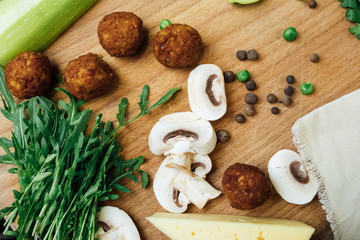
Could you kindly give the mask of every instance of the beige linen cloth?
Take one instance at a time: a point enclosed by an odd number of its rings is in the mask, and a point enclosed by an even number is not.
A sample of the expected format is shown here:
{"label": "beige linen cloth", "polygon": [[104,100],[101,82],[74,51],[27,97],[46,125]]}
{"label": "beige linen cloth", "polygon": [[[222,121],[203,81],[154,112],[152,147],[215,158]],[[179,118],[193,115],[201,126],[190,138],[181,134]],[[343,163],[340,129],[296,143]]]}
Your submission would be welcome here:
{"label": "beige linen cloth", "polygon": [[327,215],[327,218],[333,231],[335,239],[348,240],[355,240],[360,239],[360,89],[319,108],[297,120],[292,129],[293,141],[311,174],[319,183],[319,190],[318,195],[320,200]]}

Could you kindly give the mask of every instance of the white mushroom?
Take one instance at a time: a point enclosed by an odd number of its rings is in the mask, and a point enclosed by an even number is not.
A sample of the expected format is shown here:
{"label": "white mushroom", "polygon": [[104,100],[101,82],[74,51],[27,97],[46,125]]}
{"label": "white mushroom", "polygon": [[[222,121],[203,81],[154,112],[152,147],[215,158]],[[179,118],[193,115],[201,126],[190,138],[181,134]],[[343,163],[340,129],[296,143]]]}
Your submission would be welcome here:
{"label": "white mushroom", "polygon": [[207,173],[209,173],[212,167],[212,163],[210,158],[208,155],[196,154],[195,154],[192,159],[191,162],[191,169],[194,173],[200,177],[205,178]]}
{"label": "white mushroom", "polygon": [[180,112],[167,115],[163,117],[155,124],[150,133],[149,138],[149,146],[151,151],[156,155],[164,154],[165,156],[169,154],[181,154],[185,152],[198,153],[205,155],[209,154],[215,147],[216,143],[216,134],[210,123],[191,112]]}
{"label": "white mushroom", "polygon": [[127,213],[117,207],[105,206],[97,213],[98,220],[98,224],[100,227],[95,234],[95,238],[102,240],[140,240],[140,236],[138,231],[134,223]]}
{"label": "white mushroom", "polygon": [[193,112],[197,115],[204,119],[212,121],[221,118],[225,114],[227,107],[225,88],[224,79],[222,71],[219,67],[213,64],[202,64],[197,67],[193,70],[191,72],[188,79],[188,94],[190,107]]}
{"label": "white mushroom", "polygon": [[159,202],[166,210],[176,213],[180,213],[186,211],[188,203],[193,203],[199,208],[203,208],[207,201],[218,196],[221,193],[204,180],[206,175],[212,168],[211,159],[206,155],[214,149],[216,142],[216,134],[210,123],[206,120],[202,119],[191,112],[182,112],[167,115],[163,117],[155,124],[150,133],[149,138],[149,146],[151,151],[155,154],[163,154],[167,156],[159,168],[155,176],[153,187],[155,195]]}
{"label": "white mushroom", "polygon": [[177,213],[181,213],[185,211],[189,203],[192,203],[201,209],[206,204],[208,200],[215,198],[220,195],[221,192],[212,187],[212,186],[201,177],[188,170],[185,166],[182,166],[177,156],[169,155],[164,160],[156,173],[153,185],[153,189],[156,197],[162,207],[170,212]]}
{"label": "white mushroom", "polygon": [[290,203],[297,204],[305,204],[309,202],[313,199],[316,194],[318,190],[318,186],[315,180],[309,175],[299,154],[295,152],[290,150],[285,149],[279,151],[274,155],[273,155],[268,164],[268,170],[270,179],[273,185],[276,190],[284,200]]}

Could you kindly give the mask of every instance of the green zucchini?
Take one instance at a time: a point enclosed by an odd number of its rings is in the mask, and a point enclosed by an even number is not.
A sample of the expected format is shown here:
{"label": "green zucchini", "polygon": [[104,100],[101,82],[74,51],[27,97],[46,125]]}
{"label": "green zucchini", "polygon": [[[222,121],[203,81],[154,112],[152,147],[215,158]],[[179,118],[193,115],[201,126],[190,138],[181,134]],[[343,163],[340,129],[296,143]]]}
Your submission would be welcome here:
{"label": "green zucchini", "polygon": [[69,26],[94,4],[98,0],[0,0],[0,66],[5,67],[9,61],[21,52],[26,51],[43,51],[52,42]]}

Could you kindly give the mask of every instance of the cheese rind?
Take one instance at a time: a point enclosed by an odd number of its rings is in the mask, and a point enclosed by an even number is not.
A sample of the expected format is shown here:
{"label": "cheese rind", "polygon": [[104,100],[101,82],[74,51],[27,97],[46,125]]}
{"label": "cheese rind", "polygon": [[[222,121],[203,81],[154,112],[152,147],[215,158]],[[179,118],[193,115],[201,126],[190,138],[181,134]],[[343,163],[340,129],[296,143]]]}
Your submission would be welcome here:
{"label": "cheese rind", "polygon": [[193,240],[278,240],[309,240],[315,230],[314,228],[301,222],[283,219],[246,217],[242,216],[207,214],[184,214],[158,213],[146,218],[171,239],[176,240]]}

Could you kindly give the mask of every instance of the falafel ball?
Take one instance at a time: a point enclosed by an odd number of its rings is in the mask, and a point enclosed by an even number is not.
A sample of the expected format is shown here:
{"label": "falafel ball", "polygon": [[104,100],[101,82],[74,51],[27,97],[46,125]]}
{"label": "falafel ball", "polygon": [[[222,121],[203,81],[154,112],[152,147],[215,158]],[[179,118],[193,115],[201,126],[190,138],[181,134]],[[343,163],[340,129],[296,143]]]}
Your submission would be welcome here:
{"label": "falafel ball", "polygon": [[11,93],[15,96],[20,99],[25,99],[33,97],[38,95],[42,95],[50,86],[51,82],[51,71],[50,62],[48,58],[45,54],[37,52],[22,52],[16,57],[7,64],[5,71],[5,76],[6,84]]}
{"label": "falafel ball", "polygon": [[119,57],[131,55],[135,54],[141,44],[143,28],[142,29],[143,22],[138,16],[133,13],[129,12],[114,12],[107,15],[99,22],[97,32],[98,30],[98,35],[101,46],[112,56]]}
{"label": "falafel ball", "polygon": [[261,205],[271,196],[272,192],[272,186],[269,180],[266,178],[264,173],[258,168],[254,166],[239,163],[235,163],[228,168],[225,172],[222,179],[222,183],[223,189],[228,200],[231,206],[238,209],[245,210],[253,209]]}
{"label": "falafel ball", "polygon": [[201,51],[203,47],[200,35],[197,30],[188,25],[176,24],[171,24],[162,30],[158,32],[154,39],[153,44],[153,51],[154,55],[158,61],[162,64],[167,67],[178,68],[183,68],[188,67],[194,64],[198,59],[200,55]]}
{"label": "falafel ball", "polygon": [[96,54],[88,53],[77,58],[73,60],[68,63],[65,69],[64,77],[63,77],[66,88],[75,98],[83,100],[89,100],[100,96],[104,94],[111,87],[114,77],[113,71],[109,65],[102,59]]}

